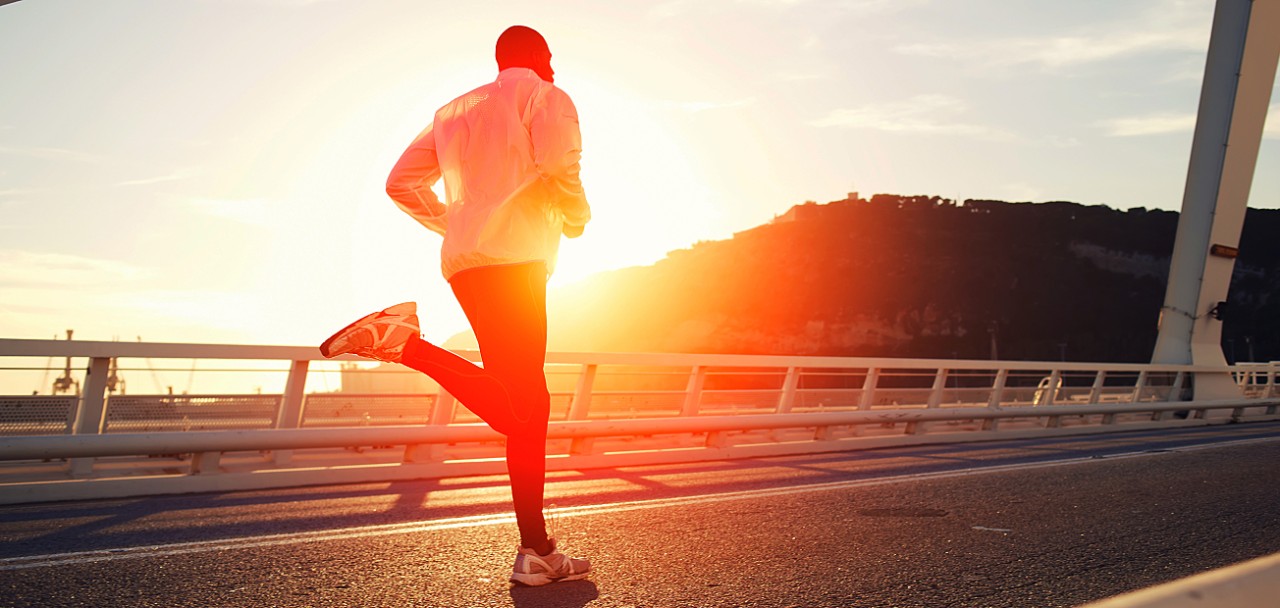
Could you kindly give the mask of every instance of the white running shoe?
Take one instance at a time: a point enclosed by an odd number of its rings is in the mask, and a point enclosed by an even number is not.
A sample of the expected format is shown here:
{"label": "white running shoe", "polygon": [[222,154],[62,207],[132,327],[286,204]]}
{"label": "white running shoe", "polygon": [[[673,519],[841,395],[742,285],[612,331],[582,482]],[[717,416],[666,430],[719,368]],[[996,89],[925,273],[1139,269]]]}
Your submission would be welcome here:
{"label": "white running shoe", "polygon": [[590,561],[583,559],[573,558],[559,552],[555,547],[555,539],[551,539],[552,551],[549,555],[540,555],[532,549],[519,546],[510,581],[530,586],[540,586],[556,582],[578,580],[587,577],[591,570]]}
{"label": "white running shoe", "polygon": [[366,316],[356,321],[334,334],[320,346],[320,352],[326,359],[349,353],[386,362],[399,363],[403,354],[404,346],[411,337],[420,335],[420,331],[415,302],[405,302]]}

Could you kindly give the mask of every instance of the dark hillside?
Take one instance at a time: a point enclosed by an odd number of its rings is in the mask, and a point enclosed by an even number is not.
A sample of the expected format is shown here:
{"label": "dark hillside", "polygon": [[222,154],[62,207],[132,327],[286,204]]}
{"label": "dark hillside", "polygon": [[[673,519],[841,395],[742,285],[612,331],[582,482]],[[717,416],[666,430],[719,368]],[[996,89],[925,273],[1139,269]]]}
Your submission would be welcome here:
{"label": "dark hillside", "polygon": [[[1109,361],[1146,361],[1152,351],[1178,215],[1170,211],[1118,210],[1063,202],[1037,204],[974,200],[958,204],[938,197],[877,195],[872,198],[796,206],[771,223],[739,233],[729,240],[699,243],[690,249],[675,251],[654,265],[601,274],[552,295],[552,349],[965,358],[991,358],[993,343],[1001,359],[1057,359]],[[1249,210],[1231,294],[1234,317],[1227,322],[1224,339],[1240,360],[1280,357],[1280,210]]]}

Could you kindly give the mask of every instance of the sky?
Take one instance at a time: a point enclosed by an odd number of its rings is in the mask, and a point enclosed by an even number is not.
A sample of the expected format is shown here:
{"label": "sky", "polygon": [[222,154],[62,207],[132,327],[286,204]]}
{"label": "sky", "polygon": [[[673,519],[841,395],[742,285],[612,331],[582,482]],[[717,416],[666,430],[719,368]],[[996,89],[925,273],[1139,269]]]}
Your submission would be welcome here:
{"label": "sky", "polygon": [[[359,315],[405,300],[418,300],[426,338],[441,341],[465,328],[465,320],[439,272],[439,239],[398,210],[383,192],[386,175],[398,156],[444,102],[494,78],[493,41],[510,24],[532,25],[549,39],[557,81],[579,108],[584,146],[581,175],[595,216],[582,238],[564,243],[553,288],[608,269],[653,263],[668,252],[765,223],[794,204],[884,193],[1179,209],[1213,10],[1213,0],[747,0],[438,2],[429,0],[27,0],[0,5],[0,337],[48,338],[74,327],[78,339],[314,345]],[[1280,95],[1274,97],[1249,206],[1280,209]]]}

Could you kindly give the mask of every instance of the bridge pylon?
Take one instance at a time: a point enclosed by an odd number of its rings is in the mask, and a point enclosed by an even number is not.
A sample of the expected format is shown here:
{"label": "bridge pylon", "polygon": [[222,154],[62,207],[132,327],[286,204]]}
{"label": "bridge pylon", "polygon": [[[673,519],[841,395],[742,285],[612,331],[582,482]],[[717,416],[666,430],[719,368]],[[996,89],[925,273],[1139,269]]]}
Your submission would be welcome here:
{"label": "bridge pylon", "polygon": [[1221,345],[1222,321],[1232,313],[1227,297],[1280,54],[1280,0],[1217,0],[1213,21],[1185,189],[1165,299],[1159,318],[1159,330],[1152,363],[1205,365],[1225,368],[1221,373],[1196,373],[1195,400],[1238,397],[1241,391],[1225,369],[1227,363]]}

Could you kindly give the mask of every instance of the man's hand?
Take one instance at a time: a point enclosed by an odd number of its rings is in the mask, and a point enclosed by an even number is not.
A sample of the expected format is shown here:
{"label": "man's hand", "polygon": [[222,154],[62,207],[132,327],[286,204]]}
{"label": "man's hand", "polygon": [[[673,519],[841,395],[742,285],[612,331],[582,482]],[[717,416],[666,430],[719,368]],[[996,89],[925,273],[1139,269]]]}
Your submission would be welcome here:
{"label": "man's hand", "polygon": [[576,225],[564,224],[562,232],[568,238],[576,238],[582,235],[584,231],[584,226],[579,225],[575,226]]}

